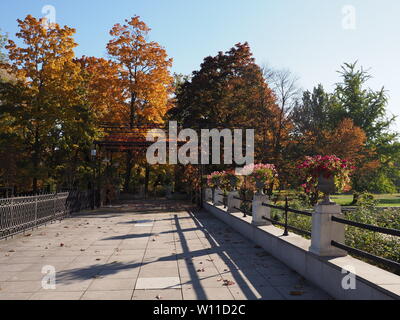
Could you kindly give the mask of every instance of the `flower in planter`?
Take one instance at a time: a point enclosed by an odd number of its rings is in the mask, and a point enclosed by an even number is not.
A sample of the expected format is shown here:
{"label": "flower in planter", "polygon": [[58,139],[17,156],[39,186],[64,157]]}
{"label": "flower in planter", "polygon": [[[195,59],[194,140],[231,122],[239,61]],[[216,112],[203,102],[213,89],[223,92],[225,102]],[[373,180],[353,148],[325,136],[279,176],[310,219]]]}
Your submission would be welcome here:
{"label": "flower in planter", "polygon": [[207,183],[210,187],[214,189],[215,188],[219,188],[221,185],[224,174],[225,173],[221,172],[216,171],[207,176]]}
{"label": "flower in planter", "polygon": [[232,191],[237,189],[239,186],[241,181],[239,177],[233,172],[235,171],[225,171],[223,172],[222,183],[222,188],[228,191]]}
{"label": "flower in planter", "polygon": [[345,159],[341,159],[335,155],[325,156],[318,155],[313,157],[307,157],[298,167],[302,175],[305,179],[305,183],[301,185],[306,194],[310,196],[311,201],[314,205],[318,200],[320,191],[327,195],[337,192],[349,191],[351,188],[350,182],[351,182],[350,176],[355,169],[351,162]]}
{"label": "flower in planter", "polygon": [[253,165],[250,165],[253,169],[251,174],[249,175],[255,184],[257,189],[261,191],[267,186],[277,187],[278,183],[279,183],[277,170],[273,164],[257,164]]}

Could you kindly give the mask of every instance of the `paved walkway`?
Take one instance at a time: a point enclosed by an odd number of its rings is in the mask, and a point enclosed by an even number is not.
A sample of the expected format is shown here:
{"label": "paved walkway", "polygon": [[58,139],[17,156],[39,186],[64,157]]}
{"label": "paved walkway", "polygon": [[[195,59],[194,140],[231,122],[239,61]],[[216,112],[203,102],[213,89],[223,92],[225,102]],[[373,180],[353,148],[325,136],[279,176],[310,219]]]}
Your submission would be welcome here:
{"label": "paved walkway", "polygon": [[[181,203],[147,201],[144,205],[136,202],[118,207],[102,209],[95,213],[87,213],[49,225],[5,241],[0,239],[0,299],[46,299],[83,299],[184,300],[207,299],[213,300],[254,299],[329,299],[328,295],[310,284],[277,260],[207,213],[189,210]],[[46,265],[54,266],[56,273],[56,290],[42,289],[42,268]]]}

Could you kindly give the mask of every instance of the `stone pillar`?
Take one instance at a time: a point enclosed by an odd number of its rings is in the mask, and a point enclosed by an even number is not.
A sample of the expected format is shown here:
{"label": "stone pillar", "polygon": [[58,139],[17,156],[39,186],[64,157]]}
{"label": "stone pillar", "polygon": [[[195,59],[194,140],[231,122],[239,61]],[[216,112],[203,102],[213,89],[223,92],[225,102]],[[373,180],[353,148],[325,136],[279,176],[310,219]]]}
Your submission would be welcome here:
{"label": "stone pillar", "polygon": [[217,206],[222,206],[223,204],[223,192],[220,188],[216,188],[214,192],[214,205]]}
{"label": "stone pillar", "polygon": [[312,238],[309,250],[313,253],[320,256],[339,257],[346,256],[347,252],[331,245],[331,240],[341,243],[345,243],[345,225],[334,222],[331,220],[332,216],[342,217],[341,209],[341,205],[327,205],[317,204],[312,217]]}
{"label": "stone pillar", "polygon": [[213,200],[212,197],[212,189],[210,188],[206,188],[204,194],[204,201],[209,202],[207,201],[211,201]]}
{"label": "stone pillar", "polygon": [[234,197],[239,198],[239,192],[237,191],[233,191],[228,194],[227,205],[227,211],[231,213],[235,212],[239,212],[239,210],[234,208],[240,208],[241,204],[241,200],[235,199],[236,198]]}
{"label": "stone pillar", "polygon": [[262,205],[262,203],[268,203],[269,200],[267,195],[258,193],[254,195],[252,205],[252,214],[253,212],[252,220],[252,224],[256,226],[270,225],[271,224],[269,221],[262,219],[263,216],[269,218],[270,218],[271,214],[271,209],[268,207]]}

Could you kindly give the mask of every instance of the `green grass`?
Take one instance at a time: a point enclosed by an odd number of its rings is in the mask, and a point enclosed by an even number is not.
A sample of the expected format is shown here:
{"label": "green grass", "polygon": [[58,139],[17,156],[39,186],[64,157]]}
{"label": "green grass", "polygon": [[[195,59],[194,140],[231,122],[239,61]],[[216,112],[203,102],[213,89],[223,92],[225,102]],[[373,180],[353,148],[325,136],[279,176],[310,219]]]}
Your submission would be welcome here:
{"label": "green grass", "polygon": [[[381,207],[400,207],[400,194],[374,194],[374,199],[378,201],[379,202],[378,206]],[[330,198],[335,202],[341,205],[346,206],[350,206],[353,199],[353,195],[335,195]]]}

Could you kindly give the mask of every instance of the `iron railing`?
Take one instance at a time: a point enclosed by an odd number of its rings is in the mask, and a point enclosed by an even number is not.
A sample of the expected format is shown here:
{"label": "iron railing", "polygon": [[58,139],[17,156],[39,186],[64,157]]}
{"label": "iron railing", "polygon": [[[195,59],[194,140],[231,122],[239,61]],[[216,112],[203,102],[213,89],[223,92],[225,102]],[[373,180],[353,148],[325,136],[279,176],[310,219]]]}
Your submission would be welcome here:
{"label": "iron railing", "polygon": [[[285,207],[263,203],[261,205],[268,207],[283,211],[284,215],[285,222],[283,223],[267,217],[262,217],[262,219],[266,220],[272,223],[272,224],[280,226],[284,228],[284,236],[289,236],[289,230],[299,233],[306,236],[311,237],[311,232],[292,226],[288,224],[288,214],[289,212],[306,216],[312,217],[312,213],[305,211],[298,210],[290,208],[288,202],[288,197],[285,197]],[[234,207],[237,211],[238,210],[244,214],[244,217],[247,217],[249,215],[253,215],[251,211],[245,209]],[[252,203],[252,200],[243,199],[239,197],[234,197],[234,199],[239,200],[245,203]]]}
{"label": "iron railing", "polygon": [[[380,257],[359,249],[351,247],[341,243],[335,242],[337,241],[332,241],[331,244],[333,246],[346,251],[350,253],[370,260],[384,265],[394,269],[398,272],[400,271],[400,263],[395,261]],[[392,236],[400,236],[400,230],[382,227],[352,221],[334,216],[332,216],[331,220],[337,223],[348,225],[354,227],[375,232]]]}
{"label": "iron railing", "polygon": [[67,206],[71,213],[75,213],[88,209],[95,209],[95,208],[100,206],[100,194],[98,194],[98,191],[94,192],[92,191],[94,190],[81,191],[76,190],[72,191],[69,191],[69,195],[67,201]]}
{"label": "iron railing", "polygon": [[[252,216],[252,212],[248,210],[240,208],[234,207],[234,209],[238,210],[244,214],[244,216],[242,217]],[[242,201],[244,203],[252,203],[252,200],[242,199],[239,197],[233,197],[234,199]]]}
{"label": "iron railing", "polygon": [[289,212],[305,216],[312,217],[312,213],[305,211],[298,210],[290,208],[289,205],[288,200],[289,202],[288,197],[285,197],[285,207],[263,203],[261,205],[271,208],[279,210],[284,212],[284,223],[281,223],[273,219],[268,218],[266,217],[262,217],[262,219],[266,220],[272,223],[273,224],[278,225],[284,228],[284,232],[283,236],[288,236],[289,234],[289,230],[299,233],[306,236],[311,237],[311,232],[304,230],[288,224],[288,214]]}
{"label": "iron railing", "polygon": [[223,193],[218,193],[219,196],[222,196],[223,201],[221,202],[222,201],[218,201],[218,204],[220,204],[224,206],[224,209],[227,208],[227,200],[228,196]]}
{"label": "iron railing", "polygon": [[67,201],[69,194],[67,193],[59,193],[57,194],[50,194],[33,196],[10,198],[0,199],[0,239],[28,230],[58,219],[62,219],[69,215],[70,211],[68,207]]}
{"label": "iron railing", "polygon": [[[284,232],[283,236],[288,236],[290,230],[309,237],[312,238],[312,233],[288,224],[288,214],[289,212],[309,217],[313,216],[312,212],[293,209],[289,207],[289,198],[285,197],[285,206],[274,205],[266,203],[262,203],[263,206],[283,211],[284,215],[284,223],[278,221],[274,219],[263,217],[261,218],[272,223],[273,224],[284,228]],[[400,263],[392,260],[377,256],[368,252],[355,248],[349,246],[335,241],[331,241],[331,245],[346,251],[351,254],[362,257],[389,267],[397,272],[400,272]],[[332,215],[332,221],[350,226],[388,235],[400,237],[400,230],[376,226],[374,225],[366,224],[344,219]],[[235,209],[243,213],[245,217],[253,213],[245,209],[235,207]],[[250,204],[253,200],[248,200],[237,197],[233,198]]]}

